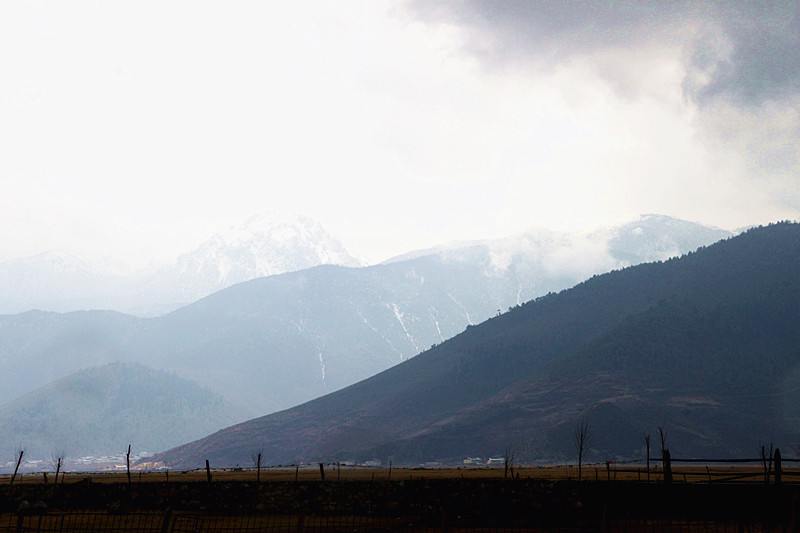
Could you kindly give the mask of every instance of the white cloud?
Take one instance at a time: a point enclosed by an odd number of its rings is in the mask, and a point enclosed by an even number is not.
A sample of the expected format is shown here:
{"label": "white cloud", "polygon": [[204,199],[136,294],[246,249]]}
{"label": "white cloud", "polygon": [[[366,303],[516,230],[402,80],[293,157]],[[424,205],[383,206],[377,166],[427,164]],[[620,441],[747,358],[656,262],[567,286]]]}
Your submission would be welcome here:
{"label": "white cloud", "polygon": [[[0,237],[0,260],[55,248],[91,256],[115,255],[140,264],[153,256],[175,255],[254,213],[275,209],[301,212],[318,219],[356,253],[374,259],[447,240],[505,235],[533,226],[573,227],[609,223],[644,212],[660,212],[729,227],[797,216],[796,185],[796,101],[782,98],[744,108],[734,97],[735,80],[752,79],[748,54],[735,24],[709,24],[709,9],[697,9],[691,17],[646,1],[634,10],[597,11],[593,27],[553,11],[550,25],[542,25],[533,12],[497,12],[494,18],[480,18],[481,3],[466,2],[459,16],[444,8],[434,16],[395,2],[367,1],[342,4],[238,2],[230,5],[200,2],[147,3],[7,3],[0,7],[0,124],[0,221],[7,230]],[[706,56],[687,54],[687,43],[715,44]],[[771,78],[773,87],[792,87],[793,79]],[[519,11],[529,4],[502,3]]]}

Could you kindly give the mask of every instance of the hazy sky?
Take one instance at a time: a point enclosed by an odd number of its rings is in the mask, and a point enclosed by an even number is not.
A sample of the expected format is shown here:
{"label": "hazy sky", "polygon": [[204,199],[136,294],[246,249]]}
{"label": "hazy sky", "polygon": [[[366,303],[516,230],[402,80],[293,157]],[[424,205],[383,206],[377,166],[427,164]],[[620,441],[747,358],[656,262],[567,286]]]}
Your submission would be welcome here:
{"label": "hazy sky", "polygon": [[353,252],[371,260],[453,239],[501,236],[536,226],[563,228],[594,226],[631,218],[641,213],[661,213],[728,228],[800,216],[800,2],[524,1],[383,2],[379,0],[280,2],[10,2],[0,3],[0,261],[56,248],[93,258],[109,256],[136,263],[172,256],[255,213],[279,209],[316,217]]}

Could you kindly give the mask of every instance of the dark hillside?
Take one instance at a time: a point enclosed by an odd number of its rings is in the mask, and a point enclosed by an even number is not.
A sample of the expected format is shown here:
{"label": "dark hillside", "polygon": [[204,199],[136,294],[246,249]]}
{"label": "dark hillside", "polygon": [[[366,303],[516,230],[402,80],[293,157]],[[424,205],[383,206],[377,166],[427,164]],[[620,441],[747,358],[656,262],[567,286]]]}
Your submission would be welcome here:
{"label": "dark hillside", "polygon": [[292,409],[241,424],[163,454],[169,464],[195,467],[208,457],[218,464],[242,464],[253,449],[264,448],[269,462],[278,463],[334,457],[360,459],[393,456],[397,461],[454,460],[462,456],[497,454],[510,444],[531,461],[572,457],[571,437],[577,419],[587,416],[594,428],[589,454],[596,459],[637,456],[643,446],[642,434],[666,425],[673,445],[682,453],[751,454],[760,441],[791,439],[797,434],[796,414],[791,413],[793,390],[786,381],[800,369],[800,224],[783,223],[756,229],[678,259],[632,267],[593,278],[569,290],[545,296],[477,326],[403,364],[346,389]]}

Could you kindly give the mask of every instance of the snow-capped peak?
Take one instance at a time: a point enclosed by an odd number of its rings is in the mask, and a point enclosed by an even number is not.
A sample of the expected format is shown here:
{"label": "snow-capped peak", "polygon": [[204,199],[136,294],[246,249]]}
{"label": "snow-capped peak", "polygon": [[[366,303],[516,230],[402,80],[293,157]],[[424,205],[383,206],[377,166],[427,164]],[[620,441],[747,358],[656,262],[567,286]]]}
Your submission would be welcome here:
{"label": "snow-capped peak", "polygon": [[242,223],[214,236],[192,252],[178,258],[178,267],[185,292],[207,293],[240,282],[259,277],[299,270],[325,264],[333,264],[347,266],[360,266],[360,262],[345,250],[340,242],[326,232],[319,222],[304,216],[293,214],[289,215],[271,212],[253,216]]}

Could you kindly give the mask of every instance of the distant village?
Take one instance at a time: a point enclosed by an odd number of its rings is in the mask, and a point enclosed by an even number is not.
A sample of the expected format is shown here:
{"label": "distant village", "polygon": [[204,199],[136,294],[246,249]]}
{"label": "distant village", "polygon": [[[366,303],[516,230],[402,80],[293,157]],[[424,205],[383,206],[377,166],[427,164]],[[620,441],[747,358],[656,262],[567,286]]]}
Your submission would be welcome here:
{"label": "distant village", "polygon": [[[96,456],[91,455],[78,458],[65,457],[60,471],[67,472],[104,472],[127,471],[126,456],[123,454]],[[49,472],[56,470],[53,460],[33,459],[23,459],[18,471],[22,473]],[[148,452],[141,452],[130,457],[132,471],[160,470],[167,469],[163,463],[142,461],[153,455]],[[16,464],[13,460],[0,464],[0,473],[13,473]]]}
{"label": "distant village", "polygon": [[[66,457],[61,468],[61,472],[123,472],[127,470],[126,458],[125,454],[95,456],[90,455],[74,459]],[[141,452],[130,457],[131,471],[155,471],[168,470],[167,465],[159,461],[147,461],[146,459],[153,456],[148,452]],[[31,459],[22,461],[18,472],[27,474],[34,473],[55,471],[55,465],[53,460]],[[479,456],[468,456],[461,461],[462,466],[504,466],[505,458],[501,456],[492,456],[486,459]],[[342,466],[356,466],[378,468],[383,467],[383,462],[379,459],[373,459],[361,462],[347,460],[336,463]],[[14,460],[0,464],[0,473],[5,474],[13,473],[16,464]],[[444,466],[450,466],[437,461],[429,461],[419,465],[420,467],[433,468]]]}

